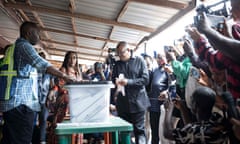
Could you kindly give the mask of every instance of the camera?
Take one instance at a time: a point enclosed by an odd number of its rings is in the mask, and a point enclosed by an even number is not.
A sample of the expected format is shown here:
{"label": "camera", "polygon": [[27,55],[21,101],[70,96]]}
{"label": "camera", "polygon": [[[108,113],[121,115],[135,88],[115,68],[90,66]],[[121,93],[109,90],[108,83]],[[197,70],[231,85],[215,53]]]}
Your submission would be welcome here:
{"label": "camera", "polygon": [[164,51],[166,52],[170,52],[170,50],[169,46],[164,46]]}
{"label": "camera", "polygon": [[174,52],[174,51],[173,47],[169,46],[164,46],[164,51],[167,52]]}
{"label": "camera", "polygon": [[106,59],[106,64],[109,65],[110,65],[110,69],[112,69],[115,64],[116,61],[113,53],[115,53],[116,49],[117,48],[108,48],[108,57]]}
{"label": "camera", "polygon": [[[211,24],[211,27],[218,30],[224,25],[220,25],[224,22],[224,18],[226,18],[230,16],[230,13],[227,8],[226,3],[229,0],[223,0],[219,2],[212,5],[207,6],[203,5],[204,4],[198,6],[196,10],[197,14],[198,15],[194,16],[194,25],[197,26],[199,22],[202,18],[203,17],[199,14],[202,13],[206,13],[206,15],[208,18]],[[223,5],[221,8],[222,3]],[[219,9],[216,9],[217,8]],[[216,10],[213,10],[214,9]]]}
{"label": "camera", "polygon": [[202,19],[200,14],[197,15],[193,17],[194,19],[194,24],[192,25],[197,26],[200,20]]}
{"label": "camera", "polygon": [[112,53],[116,51],[116,48],[108,48],[108,53]]}
{"label": "camera", "polygon": [[[223,28],[224,25],[223,25],[225,17],[224,16],[220,16],[208,14],[206,14],[207,17],[210,23],[211,27],[218,30]],[[202,18],[202,15],[198,14],[197,16],[194,16],[194,25],[197,26],[199,22]]]}

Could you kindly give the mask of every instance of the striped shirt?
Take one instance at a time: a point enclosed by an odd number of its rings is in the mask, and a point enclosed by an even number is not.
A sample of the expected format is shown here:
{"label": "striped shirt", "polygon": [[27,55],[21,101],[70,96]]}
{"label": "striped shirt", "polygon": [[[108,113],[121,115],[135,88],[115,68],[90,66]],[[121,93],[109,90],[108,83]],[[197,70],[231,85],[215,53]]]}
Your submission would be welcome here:
{"label": "striped shirt", "polygon": [[31,44],[26,40],[22,38],[18,38],[20,39],[17,39],[16,44],[14,55],[14,67],[17,71],[17,76],[13,78],[10,93],[10,99],[5,101],[0,101],[0,110],[1,112],[5,112],[10,110],[20,105],[25,105],[27,106],[34,111],[39,111],[40,107],[37,92],[38,94],[38,85],[37,83],[38,79],[37,70],[44,71],[46,71],[46,68],[52,65],[49,63],[38,55],[38,54]]}
{"label": "striped shirt", "polygon": [[204,59],[208,62],[210,66],[219,70],[223,70],[226,69],[227,73],[227,87],[235,99],[238,98],[240,98],[240,64],[237,63],[233,61],[233,60],[226,56],[221,52],[217,50],[214,50],[204,38],[201,38],[197,43],[198,50],[197,51],[200,57],[200,58]]}

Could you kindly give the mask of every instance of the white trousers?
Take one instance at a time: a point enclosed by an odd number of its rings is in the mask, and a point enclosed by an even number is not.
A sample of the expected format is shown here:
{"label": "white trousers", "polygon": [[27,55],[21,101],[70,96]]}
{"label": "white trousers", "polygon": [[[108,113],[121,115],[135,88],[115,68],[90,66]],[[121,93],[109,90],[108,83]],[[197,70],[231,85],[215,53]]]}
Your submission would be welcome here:
{"label": "white trousers", "polygon": [[[165,109],[163,103],[160,107],[161,113],[159,121],[159,137],[160,141],[159,144],[175,144],[175,142],[170,140],[166,139],[163,134],[163,127],[165,116]],[[180,118],[172,117],[172,125],[173,123],[175,129],[177,122],[179,119]]]}

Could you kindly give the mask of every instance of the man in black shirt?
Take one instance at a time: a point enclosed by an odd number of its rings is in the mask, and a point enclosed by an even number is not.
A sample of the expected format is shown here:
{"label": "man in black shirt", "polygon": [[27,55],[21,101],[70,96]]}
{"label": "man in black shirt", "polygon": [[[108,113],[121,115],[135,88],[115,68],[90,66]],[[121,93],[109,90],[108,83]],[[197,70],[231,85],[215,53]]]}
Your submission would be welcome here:
{"label": "man in black shirt", "polygon": [[144,121],[144,117],[146,109],[150,106],[150,103],[146,92],[145,87],[149,82],[149,76],[147,67],[143,59],[139,57],[133,57],[127,43],[125,42],[120,42],[117,46],[117,53],[120,59],[120,60],[116,62],[113,69],[112,80],[115,84],[117,88],[115,94],[117,97],[117,105],[116,103],[118,115],[125,120],[133,124],[134,128],[134,132],[136,144],[146,144],[145,132]]}

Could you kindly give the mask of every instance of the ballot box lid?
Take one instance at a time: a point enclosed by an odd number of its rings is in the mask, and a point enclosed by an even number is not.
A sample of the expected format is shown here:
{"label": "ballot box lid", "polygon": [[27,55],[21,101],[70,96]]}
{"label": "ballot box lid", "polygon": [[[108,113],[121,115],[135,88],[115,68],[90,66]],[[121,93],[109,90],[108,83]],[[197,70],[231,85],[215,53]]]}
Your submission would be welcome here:
{"label": "ballot box lid", "polygon": [[69,85],[87,85],[94,84],[92,85],[97,84],[112,84],[112,81],[83,81],[79,82],[67,83],[66,86]]}

